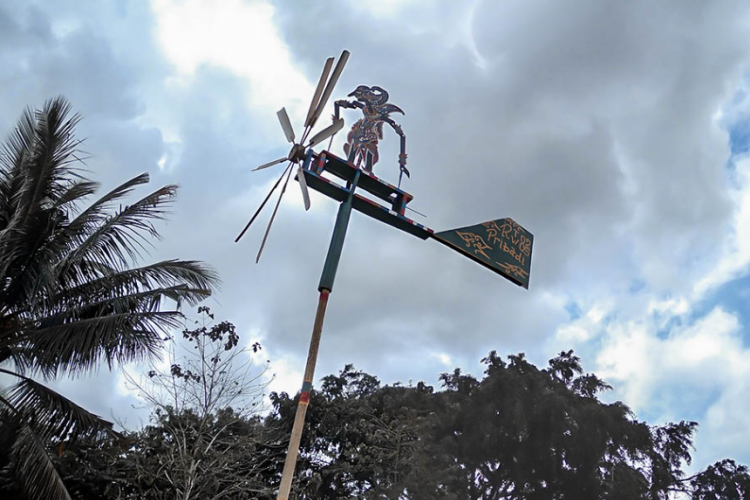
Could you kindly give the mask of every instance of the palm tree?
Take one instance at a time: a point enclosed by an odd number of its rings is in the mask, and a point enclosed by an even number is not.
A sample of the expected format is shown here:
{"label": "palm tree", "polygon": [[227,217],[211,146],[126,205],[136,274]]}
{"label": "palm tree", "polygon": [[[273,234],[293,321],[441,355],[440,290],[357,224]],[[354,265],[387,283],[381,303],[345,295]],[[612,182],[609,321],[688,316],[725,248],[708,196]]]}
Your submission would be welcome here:
{"label": "palm tree", "polygon": [[82,203],[96,192],[99,185],[83,176],[74,131],[79,115],[70,116],[70,105],[63,97],[48,101],[40,111],[25,110],[17,126],[0,151],[0,374],[14,380],[13,385],[0,393],[0,480],[28,498],[63,499],[70,498],[46,451],[52,446],[77,437],[106,436],[113,426],[38,381],[83,374],[105,362],[111,370],[116,364],[140,360],[158,353],[163,333],[181,323],[180,305],[184,302],[192,305],[207,297],[219,280],[213,270],[196,261],[168,260],[138,267],[139,256],[151,239],[159,236],[153,224],[162,218],[178,187],[166,186],[125,207],[116,203],[149,179],[146,173],[129,180],[87,206]]}

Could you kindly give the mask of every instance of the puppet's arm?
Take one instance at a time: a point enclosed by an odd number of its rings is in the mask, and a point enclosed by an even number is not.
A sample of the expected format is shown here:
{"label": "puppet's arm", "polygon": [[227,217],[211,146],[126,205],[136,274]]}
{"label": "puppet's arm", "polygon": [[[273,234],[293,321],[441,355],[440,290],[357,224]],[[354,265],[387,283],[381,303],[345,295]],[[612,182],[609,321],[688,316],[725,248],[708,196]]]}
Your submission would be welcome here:
{"label": "puppet's arm", "polygon": [[334,107],[335,113],[334,111],[333,122],[337,121],[340,117],[340,108],[351,109],[355,109],[359,108],[360,109],[364,108],[364,104],[356,101],[352,103],[346,100],[339,100],[334,102]]}
{"label": "puppet's arm", "polygon": [[384,121],[389,124],[400,137],[400,148],[399,163],[401,171],[408,177],[410,178],[410,174],[406,166],[407,155],[406,152],[406,139],[405,134],[400,126],[395,121],[390,118],[385,118]]}

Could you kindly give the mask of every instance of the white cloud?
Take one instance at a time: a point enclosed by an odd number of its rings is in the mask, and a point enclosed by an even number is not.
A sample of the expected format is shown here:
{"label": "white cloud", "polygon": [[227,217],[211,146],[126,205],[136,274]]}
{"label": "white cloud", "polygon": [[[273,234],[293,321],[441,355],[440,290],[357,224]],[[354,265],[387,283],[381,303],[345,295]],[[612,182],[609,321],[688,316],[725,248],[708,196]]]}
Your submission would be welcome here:
{"label": "white cloud", "polygon": [[693,289],[694,294],[698,299],[708,292],[746,273],[750,259],[750,158],[742,157],[735,160],[736,178],[737,186],[730,192],[736,208],[732,227],[728,228],[727,239],[715,242],[716,262],[714,267],[696,283]]}
{"label": "white cloud", "polygon": [[362,9],[364,15],[368,14],[385,17],[390,17],[400,12],[404,6],[412,0],[364,0],[356,3],[355,7]]}
{"label": "white cloud", "polygon": [[610,300],[603,300],[593,304],[587,312],[571,322],[560,326],[556,331],[555,336],[558,344],[563,345],[569,344],[578,345],[589,341],[595,336],[599,334],[602,328],[602,322],[614,307]]}
{"label": "white cloud", "polygon": [[190,77],[203,63],[224,68],[248,80],[247,101],[250,105],[267,113],[285,105],[298,121],[302,119],[308,103],[304,101],[312,96],[313,86],[293,62],[289,49],[281,38],[274,22],[274,7],[266,2],[244,2],[240,0],[226,0],[219,2],[208,0],[153,0],[152,4],[157,20],[158,39],[165,53],[183,76]]}
{"label": "white cloud", "polygon": [[429,356],[437,360],[446,367],[451,368],[453,363],[451,357],[446,353],[436,352],[432,352]]}
{"label": "white cloud", "polygon": [[273,359],[269,372],[268,371],[269,379],[268,391],[283,392],[293,395],[300,390],[303,380],[304,364],[304,360],[295,356],[287,355],[277,355],[267,352],[266,354]]}
{"label": "white cloud", "polygon": [[[744,376],[747,371],[741,361],[743,356],[750,354],[742,346],[740,327],[736,317],[717,307],[690,326],[673,328],[667,336],[658,336],[658,324],[648,319],[616,323],[608,326],[601,350],[596,360],[596,373],[616,386],[624,401],[637,410],[655,409],[664,412],[666,404],[654,396],[670,386],[677,386],[688,383],[694,384],[694,391],[703,392],[708,384],[711,389],[724,386],[738,376]],[[673,403],[679,402],[679,395],[675,394]]]}
{"label": "white cloud", "polygon": [[743,158],[735,162],[737,184],[730,195],[734,205],[733,226],[715,244],[716,250],[702,274],[690,272],[691,279],[682,288],[674,287],[665,294],[647,286],[635,292],[626,292],[610,298],[611,309],[596,304],[579,318],[560,326],[556,332],[557,346],[566,342],[595,356],[594,372],[615,387],[614,396],[630,406],[640,415],[647,414],[652,423],[685,418],[698,420],[701,425],[697,438],[696,467],[728,456],[741,457],[750,446],[750,428],[746,416],[750,410],[750,367],[747,363],[750,351],[742,338],[750,325],[741,324],[737,315],[724,309],[720,303],[704,313],[698,313],[712,300],[710,293],[746,274],[750,257],[750,160]]}
{"label": "white cloud", "polygon": [[674,315],[678,316],[686,314],[689,310],[690,306],[688,301],[684,298],[678,298],[680,299],[673,298],[660,300],[652,298],[649,302],[648,309],[648,313],[652,314],[656,313],[661,314]]}

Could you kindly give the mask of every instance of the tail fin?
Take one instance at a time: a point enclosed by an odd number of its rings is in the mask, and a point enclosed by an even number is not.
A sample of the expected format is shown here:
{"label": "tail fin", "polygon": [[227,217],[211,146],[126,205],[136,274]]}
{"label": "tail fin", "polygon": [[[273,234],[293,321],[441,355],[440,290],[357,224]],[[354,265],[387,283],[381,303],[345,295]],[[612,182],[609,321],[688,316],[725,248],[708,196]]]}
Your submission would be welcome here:
{"label": "tail fin", "polygon": [[432,235],[434,239],[499,274],[516,284],[528,289],[529,285],[533,235],[510,218],[505,218],[474,225],[440,232]]}

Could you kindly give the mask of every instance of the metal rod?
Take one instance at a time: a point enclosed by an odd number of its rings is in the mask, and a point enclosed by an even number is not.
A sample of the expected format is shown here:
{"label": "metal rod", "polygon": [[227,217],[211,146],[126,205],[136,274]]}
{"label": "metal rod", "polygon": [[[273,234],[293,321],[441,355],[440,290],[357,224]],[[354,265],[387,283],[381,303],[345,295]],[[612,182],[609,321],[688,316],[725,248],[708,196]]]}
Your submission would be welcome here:
{"label": "metal rod", "polygon": [[292,170],[292,162],[287,169],[288,170],[287,177],[283,185],[276,205],[272,214],[271,218],[267,227],[258,253],[256,259],[256,264],[258,263],[261,256],[273,223],[282,199],[291,176]]}
{"label": "metal rod", "polygon": [[333,134],[330,139],[328,148],[326,149],[329,151],[330,151],[332,147],[332,143],[334,138],[336,134]]}
{"label": "metal rod", "polygon": [[303,383],[296,412],[288,450],[284,466],[277,500],[288,500],[294,475],[307,410],[309,403],[324,319],[329,296],[331,292],[341,254],[351,212],[354,193],[361,173],[357,170],[353,182],[348,186],[349,194],[346,200],[340,204],[339,210],[319,286],[320,295],[303,378]]}
{"label": "metal rod", "polygon": [[424,214],[418,211],[407,206],[406,209],[411,211],[425,218],[427,218],[428,217]]}
{"label": "metal rod", "polygon": [[277,500],[287,500],[290,492],[298,455],[300,443],[310,396],[325,314],[330,291],[321,289],[318,304],[303,380],[302,391],[299,398],[288,451],[286,457]]}
{"label": "metal rod", "polygon": [[291,162],[287,167],[282,173],[282,174],[264,200],[253,216],[236,239],[235,238],[235,243],[239,241],[243,236],[260,213],[283,178],[287,174],[287,170],[292,166]]}

